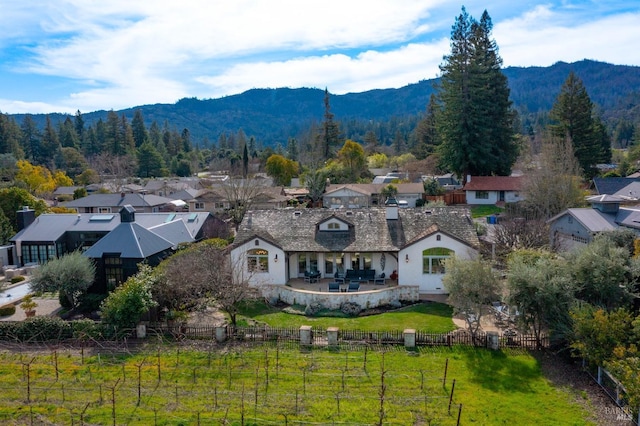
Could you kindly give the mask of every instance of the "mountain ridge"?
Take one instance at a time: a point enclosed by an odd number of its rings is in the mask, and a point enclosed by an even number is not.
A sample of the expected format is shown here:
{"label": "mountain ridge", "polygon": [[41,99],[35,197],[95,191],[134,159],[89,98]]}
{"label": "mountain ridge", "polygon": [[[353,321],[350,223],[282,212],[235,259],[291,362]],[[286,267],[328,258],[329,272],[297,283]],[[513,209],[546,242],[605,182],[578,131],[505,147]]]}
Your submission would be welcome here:
{"label": "mountain ridge", "polygon": [[[171,128],[179,130],[188,128],[193,141],[198,144],[206,137],[213,142],[222,134],[235,134],[241,128],[248,137],[253,136],[267,146],[285,142],[311,126],[322,121],[324,112],[324,89],[298,88],[251,89],[239,94],[210,99],[184,98],[173,104],[153,104],[137,106],[115,111],[131,120],[136,110],[141,110],[147,127],[155,120],[161,128],[166,121]],[[559,62],[547,67],[509,67],[502,69],[508,80],[514,107],[523,115],[547,112],[551,108],[571,69],[582,80],[592,101],[598,105],[606,121],[622,116],[633,121],[640,117],[636,103],[640,96],[640,66],[618,65],[586,59],[575,63]],[[439,79],[435,77],[395,89],[373,89],[368,91],[338,95],[330,94],[330,105],[336,121],[384,122],[394,119],[401,120],[405,118],[410,121],[423,113]],[[47,115],[54,123],[63,121],[71,114],[32,114],[32,117],[41,128]],[[82,114],[87,125],[105,119],[108,111],[101,110]],[[19,123],[25,114],[11,114]]]}

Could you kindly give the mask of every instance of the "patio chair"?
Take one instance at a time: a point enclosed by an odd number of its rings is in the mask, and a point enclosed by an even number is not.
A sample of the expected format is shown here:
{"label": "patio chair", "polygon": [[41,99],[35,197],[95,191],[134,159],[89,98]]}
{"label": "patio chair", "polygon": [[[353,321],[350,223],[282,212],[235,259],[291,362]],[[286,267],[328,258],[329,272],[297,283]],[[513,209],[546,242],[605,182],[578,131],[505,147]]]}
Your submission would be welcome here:
{"label": "patio chair", "polygon": [[340,292],[340,283],[338,282],[331,282],[329,283],[328,284],[328,291],[331,292]]}
{"label": "patio chair", "polygon": [[374,285],[385,285],[386,283],[386,276],[384,272],[379,275],[381,276],[375,277],[373,281]]}
{"label": "patio chair", "polygon": [[358,281],[350,281],[347,291],[350,292],[355,292],[359,291],[360,286],[360,282]]}

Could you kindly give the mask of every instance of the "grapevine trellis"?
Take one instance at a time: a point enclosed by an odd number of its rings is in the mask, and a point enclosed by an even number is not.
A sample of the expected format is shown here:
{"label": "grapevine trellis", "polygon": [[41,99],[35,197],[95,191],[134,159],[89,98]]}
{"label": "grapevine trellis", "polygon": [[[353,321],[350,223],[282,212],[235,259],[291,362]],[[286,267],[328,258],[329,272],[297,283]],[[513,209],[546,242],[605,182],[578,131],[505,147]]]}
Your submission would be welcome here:
{"label": "grapevine trellis", "polygon": [[24,424],[129,424],[327,424],[458,424],[462,406],[454,398],[455,381],[451,376],[447,360],[431,357],[429,353],[396,349],[387,351],[297,350],[267,345],[260,348],[238,349],[231,346],[222,350],[195,350],[163,346],[137,353],[90,352],[68,349],[34,352],[0,352],[0,393],[5,409],[0,411],[0,422],[18,421]]}

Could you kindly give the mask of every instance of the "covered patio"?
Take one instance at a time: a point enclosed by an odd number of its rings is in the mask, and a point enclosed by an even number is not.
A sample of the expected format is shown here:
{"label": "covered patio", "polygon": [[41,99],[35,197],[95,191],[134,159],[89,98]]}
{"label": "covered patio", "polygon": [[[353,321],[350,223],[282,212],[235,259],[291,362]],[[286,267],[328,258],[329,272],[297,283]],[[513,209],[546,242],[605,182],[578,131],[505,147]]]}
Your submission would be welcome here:
{"label": "covered patio", "polygon": [[[321,278],[317,281],[311,283],[307,282],[302,278],[292,278],[287,282],[287,286],[297,290],[301,290],[319,292],[329,292],[329,283],[336,282],[333,278]],[[368,291],[379,290],[398,286],[397,280],[385,279],[384,284],[376,284],[372,281],[360,281],[359,291]],[[346,292],[349,285],[349,281],[342,281],[339,286],[340,290]]]}

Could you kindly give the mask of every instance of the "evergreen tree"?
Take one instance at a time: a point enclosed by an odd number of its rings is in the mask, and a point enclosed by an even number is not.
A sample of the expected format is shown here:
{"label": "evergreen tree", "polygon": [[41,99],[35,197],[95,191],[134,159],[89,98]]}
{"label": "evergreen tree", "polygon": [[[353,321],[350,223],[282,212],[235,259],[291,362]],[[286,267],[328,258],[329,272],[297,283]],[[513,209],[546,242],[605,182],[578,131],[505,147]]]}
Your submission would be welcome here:
{"label": "evergreen tree", "polygon": [[35,122],[30,114],[26,114],[22,122],[21,127],[22,138],[21,143],[26,155],[26,158],[32,162],[36,162],[36,159],[41,159],[41,134]]}
{"label": "evergreen tree", "polygon": [[245,178],[248,176],[249,162],[248,148],[246,144],[245,143],[243,150],[243,177]]}
{"label": "evergreen tree", "polygon": [[325,110],[324,115],[324,119],[319,139],[322,158],[327,159],[331,157],[333,148],[340,144],[340,134],[339,125],[334,120],[334,115],[331,111],[330,107],[329,92],[325,88],[324,103]]}
{"label": "evergreen tree", "polygon": [[451,38],[451,53],[445,57],[445,63],[440,67],[442,74],[438,95],[438,99],[442,108],[437,121],[437,126],[442,142],[439,148],[442,164],[459,176],[476,175],[509,175],[518,154],[518,150],[513,128],[514,115],[509,98],[509,90],[506,77],[500,69],[502,61],[498,54],[497,44],[490,37],[492,26],[491,20],[486,10],[479,22],[469,16],[464,7],[453,27]]}
{"label": "evergreen tree", "polygon": [[120,118],[120,130],[119,134],[124,148],[125,154],[135,153],[136,148],[132,128],[124,114],[122,114]]}
{"label": "evergreen tree", "polygon": [[135,112],[131,124],[133,137],[136,149],[138,148],[147,141],[148,137],[148,133],[143,118],[142,111],[138,109]]}
{"label": "evergreen tree", "polygon": [[116,112],[111,110],[107,113],[107,117],[104,129],[105,130],[104,137],[104,149],[109,153],[117,156],[126,154],[125,147],[121,136],[120,125],[120,120]]}
{"label": "evergreen tree", "polygon": [[65,120],[60,126],[59,133],[59,137],[60,143],[62,147],[78,148],[80,144],[80,140],[76,131],[76,128],[70,117],[67,116]]}
{"label": "evergreen tree", "polygon": [[294,138],[289,138],[287,145],[287,156],[290,160],[297,161],[299,152],[298,151],[298,144],[296,139]]}
{"label": "evergreen tree", "polygon": [[435,94],[432,94],[427,108],[426,114],[418,123],[415,129],[415,134],[416,144],[411,151],[419,160],[423,159],[434,153],[440,142],[437,131],[436,124],[436,113],[438,108]]}
{"label": "evergreen tree", "polygon": [[78,135],[80,142],[81,145],[83,141],[85,134],[85,124],[84,119],[80,110],[77,110],[74,117],[74,127],[77,135]]}
{"label": "evergreen tree", "polygon": [[576,157],[585,175],[589,178],[595,174],[595,165],[602,162],[608,162],[611,154],[608,137],[604,139],[601,121],[593,119],[594,106],[580,78],[572,70],[564,83],[558,96],[549,114],[552,123],[550,127],[553,134],[561,138],[569,138],[573,145]]}
{"label": "evergreen tree", "polygon": [[20,127],[16,124],[15,120],[7,115],[0,114],[0,154],[12,154],[17,157],[23,157],[23,152],[20,146],[20,138],[21,140]]}
{"label": "evergreen tree", "polygon": [[145,142],[138,150],[138,176],[147,178],[150,177],[158,177],[164,175],[164,163],[161,156],[156,149],[149,142]]}
{"label": "evergreen tree", "polygon": [[40,153],[40,158],[34,158],[34,161],[38,164],[42,165],[53,166],[55,159],[57,158],[60,151],[60,145],[57,133],[54,128],[48,115],[47,114],[46,123],[43,135]]}

